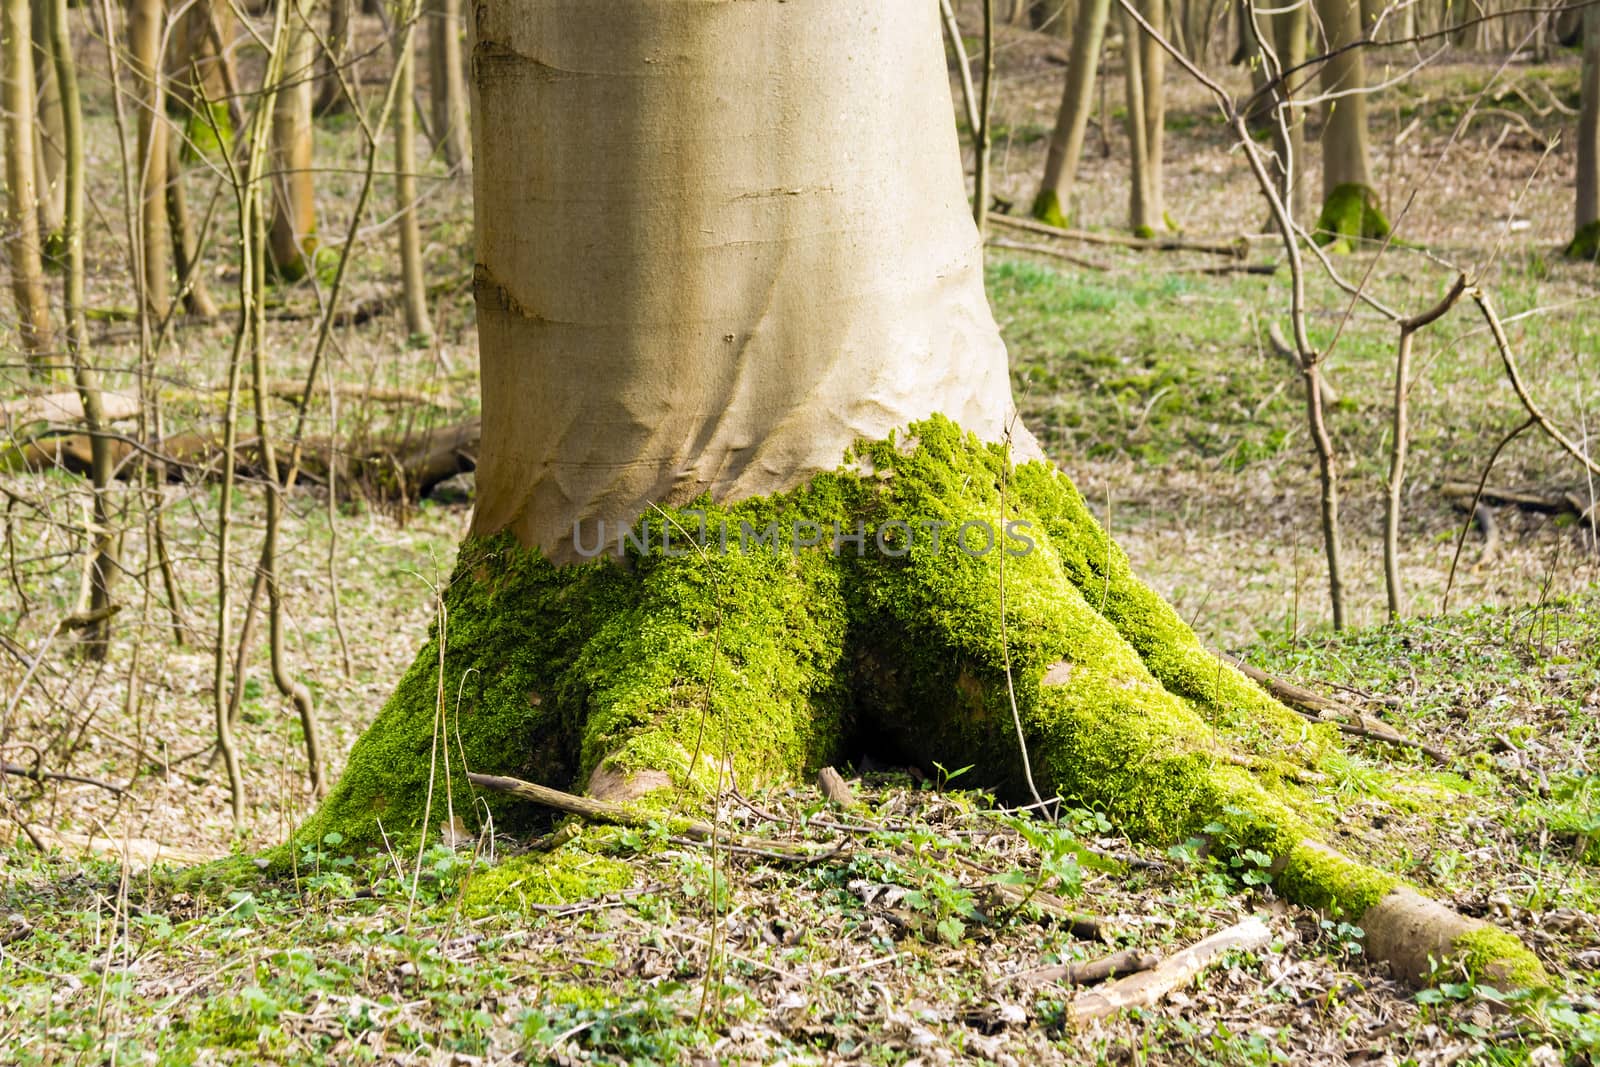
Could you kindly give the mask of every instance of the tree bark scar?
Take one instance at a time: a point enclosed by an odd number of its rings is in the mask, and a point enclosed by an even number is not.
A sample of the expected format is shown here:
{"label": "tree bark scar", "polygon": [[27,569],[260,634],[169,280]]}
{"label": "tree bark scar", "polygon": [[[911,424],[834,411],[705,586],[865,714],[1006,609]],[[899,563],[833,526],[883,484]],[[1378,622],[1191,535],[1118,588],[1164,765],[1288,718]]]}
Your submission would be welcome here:
{"label": "tree bark scar", "polygon": [[485,264],[477,263],[474,268],[473,282],[475,301],[480,310],[493,309],[513,313],[522,318],[532,321],[544,321],[543,317],[523,306],[505,285],[497,280]]}

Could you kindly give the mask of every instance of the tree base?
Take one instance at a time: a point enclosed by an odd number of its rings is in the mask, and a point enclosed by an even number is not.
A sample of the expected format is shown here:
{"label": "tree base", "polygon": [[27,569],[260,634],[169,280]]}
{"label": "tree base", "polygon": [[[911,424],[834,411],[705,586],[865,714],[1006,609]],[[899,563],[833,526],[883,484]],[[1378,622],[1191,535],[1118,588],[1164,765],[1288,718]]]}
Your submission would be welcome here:
{"label": "tree base", "polygon": [[1043,189],[1036,197],[1030,212],[1033,218],[1059,228],[1067,228],[1070,224],[1070,220],[1063,208],[1056,192],[1052,189]]}
{"label": "tree base", "polygon": [[1379,198],[1371,187],[1358,183],[1349,183],[1338,186],[1329,194],[1316,224],[1313,239],[1331,252],[1346,253],[1362,242],[1381,241],[1389,237],[1392,228],[1382,211]]}
{"label": "tree base", "polygon": [[1570,258],[1591,261],[1600,260],[1600,220],[1595,220],[1579,228],[1573,239],[1564,250],[1564,255]]}
{"label": "tree base", "polygon": [[[346,773],[297,838],[311,844],[336,831],[349,844],[411,838],[445,820],[445,804],[469,826],[491,812],[499,830],[528,825],[533,813],[498,796],[472,797],[462,767],[665,806],[725,785],[793,780],[818,766],[869,751],[924,765],[973,766],[973,777],[1013,801],[1031,796],[1016,724],[1020,720],[1036,790],[1102,813],[1131,837],[1161,842],[1203,837],[1223,856],[1254,849],[1275,859],[1275,886],[1289,898],[1351,918],[1374,916],[1404,888],[1398,880],[1316,844],[1329,816],[1307,783],[1343,759],[1329,730],[1291,712],[1206,650],[1170,606],[1139,581],[1064,474],[1038,461],[1012,469],[1005,453],[936,416],[900,438],[859,446],[846,468],[781,496],[657,512],[624,531],[576,539],[594,561],[559,568],[505,536],[467,542],[443,602],[445,620],[351,756]],[[1473,965],[1540,984],[1538,962],[1520,946]]]}

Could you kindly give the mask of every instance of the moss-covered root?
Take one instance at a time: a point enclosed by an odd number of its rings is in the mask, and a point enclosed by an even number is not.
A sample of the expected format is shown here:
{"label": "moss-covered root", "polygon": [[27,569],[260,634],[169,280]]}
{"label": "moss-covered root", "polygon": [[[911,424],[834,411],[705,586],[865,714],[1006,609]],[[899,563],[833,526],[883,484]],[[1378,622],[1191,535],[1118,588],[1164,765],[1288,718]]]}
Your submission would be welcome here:
{"label": "moss-covered root", "polygon": [[1391,227],[1381,208],[1379,197],[1371,187],[1358,183],[1348,183],[1336,187],[1327,198],[1315,227],[1314,240],[1335,252],[1347,252],[1362,241],[1382,241],[1390,235]]}
{"label": "moss-covered root", "polygon": [[1363,932],[1368,957],[1388,963],[1394,976],[1416,985],[1464,976],[1500,989],[1546,989],[1552,982],[1537,957],[1515,936],[1479,919],[1470,918],[1420,894],[1396,879],[1312,841],[1301,841],[1282,858],[1276,884],[1287,896],[1336,916],[1354,918]]}
{"label": "moss-covered root", "polygon": [[1579,228],[1573,239],[1565,249],[1564,254],[1570,258],[1591,261],[1600,260],[1600,220],[1595,220]]}
{"label": "moss-covered root", "polygon": [[[1104,813],[1133,837],[1159,841],[1209,835],[1217,848],[1258,850],[1277,859],[1277,887],[1298,903],[1375,922],[1374,958],[1392,960],[1406,977],[1427,977],[1405,953],[1418,943],[1445,963],[1460,961],[1485,976],[1538,984],[1543,972],[1522,946],[1419,897],[1394,878],[1315,844],[1320,811],[1294,773],[1296,765],[1320,764],[1332,741],[1207,654],[1176,614],[1135,577],[1066,478],[1039,464],[1025,465],[1007,480],[1002,457],[938,421],[917,427],[915,448],[876,449],[874,463],[886,475],[875,521],[909,530],[936,524],[947,533],[940,543],[908,536],[904,554],[870,558],[861,564],[865,626],[858,650],[863,700],[882,715],[882,729],[923,763],[973,764],[978,775],[1014,797],[1026,796],[1011,707],[1014,692],[1037,790]],[[1000,525],[1002,485],[1008,487],[1003,512],[1012,532],[1032,543],[1007,545],[1014,553],[976,551],[989,541],[982,528]],[[1394,933],[1400,915],[1420,917],[1426,937]],[[1004,565],[1006,633],[1000,631],[1001,560]]]}
{"label": "moss-covered root", "polygon": [[[716,786],[720,765],[730,767],[741,784],[793,777],[834,757],[841,729],[844,703],[839,664],[845,644],[846,615],[837,560],[827,552],[793,551],[788,543],[738,544],[743,530],[763,531],[779,510],[785,535],[806,521],[811,494],[799,493],[771,502],[708,511],[705,532],[688,512],[657,516],[641,528],[649,554],[634,551],[630,581],[637,593],[626,608],[612,613],[579,655],[569,674],[569,684],[586,694],[579,777],[593,794],[624,801],[669,784],[709,792]],[[705,551],[672,546],[664,555],[663,545],[690,540],[712,543]],[[722,550],[723,529],[732,542]]]}

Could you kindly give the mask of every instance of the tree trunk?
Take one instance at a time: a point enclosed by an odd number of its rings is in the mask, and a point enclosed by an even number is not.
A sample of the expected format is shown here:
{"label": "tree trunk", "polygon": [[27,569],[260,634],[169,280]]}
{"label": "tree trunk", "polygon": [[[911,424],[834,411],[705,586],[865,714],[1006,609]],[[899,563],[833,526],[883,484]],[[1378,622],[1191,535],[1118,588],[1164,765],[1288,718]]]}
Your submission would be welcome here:
{"label": "tree trunk", "polygon": [[1154,211],[1150,166],[1145,92],[1146,82],[1143,66],[1145,55],[1139,39],[1144,36],[1137,22],[1127,11],[1119,9],[1124,35],[1124,54],[1127,124],[1130,153],[1129,227],[1139,237],[1153,237],[1159,217]]}
{"label": "tree trunk", "polygon": [[1066,73],[1062,100],[1049,147],[1042,183],[1032,208],[1033,216],[1053,225],[1066,226],[1071,220],[1071,193],[1080,159],[1089,116],[1093,106],[1093,93],[1097,68],[1112,0],[1079,0]]}
{"label": "tree trunk", "polygon": [[1034,0],[1028,10],[1030,24],[1033,29],[1065,39],[1070,38],[1076,4],[1073,0]]}
{"label": "tree trunk", "polygon": [[429,86],[433,137],[447,165],[455,173],[470,173],[470,129],[466,107],[465,68],[461,44],[461,0],[428,0],[426,9],[428,30]]}
{"label": "tree trunk", "polygon": [[46,37],[51,75],[56,87],[62,115],[63,191],[62,257],[64,265],[64,311],[66,346],[89,440],[89,474],[93,497],[94,536],[90,567],[90,617],[96,620],[84,628],[82,647],[89,658],[102,658],[108,650],[112,623],[112,588],[119,570],[110,491],[115,468],[110,439],[100,432],[107,427],[98,376],[89,358],[84,308],[84,148],[82,107],[69,29],[67,0],[46,0]]}
{"label": "tree trunk", "polygon": [[233,7],[219,0],[197,0],[184,6],[173,31],[169,50],[168,107],[182,127],[183,141],[180,161],[231,149],[237,117],[233,112],[237,84],[229,51],[237,34]]}
{"label": "tree trunk", "polygon": [[41,246],[46,256],[55,258],[59,251],[65,206],[65,177],[66,163],[61,99],[51,63],[44,45],[49,39],[48,0],[41,0],[32,5],[31,36],[34,43],[38,122],[36,129],[37,150],[35,160]]}
{"label": "tree trunk", "polygon": [[217,317],[218,309],[210,294],[199,258],[199,251],[182,178],[181,153],[176,144],[169,141],[167,157],[168,180],[166,192],[166,205],[174,265],[186,311],[194,317],[208,320]]}
{"label": "tree trunk", "polygon": [[[1144,839],[1182,840],[1227,820],[1226,847],[1259,849],[1275,859],[1274,887],[1291,899],[1357,919],[1376,944],[1417,899],[1397,879],[1316,844],[1319,799],[1297,768],[1333,765],[1335,742],[1205,650],[1172,608],[1139,581],[1076,491],[1015,422],[1004,350],[982,291],[981,246],[966,203],[934,5],[917,0],[689,4],[656,0],[488,0],[475,5],[475,192],[483,425],[477,509],[430,642],[352,754],[339,783],[278,859],[337,830],[347,846],[421,836],[448,816],[430,803],[443,777],[462,822],[482,822],[481,800],[501,832],[531,821],[503,797],[473,796],[463,769],[585,789],[612,801],[674,786],[688,797],[794,778],[864,744],[927,764],[958,760],[1007,798],[1057,793]],[[1452,917],[1406,942],[1527,986],[1549,984],[1536,959],[1515,940]]]}
{"label": "tree trunk", "polygon": [[1323,94],[1337,94],[1326,103],[1322,147],[1323,175],[1323,208],[1317,224],[1318,240],[1336,250],[1348,250],[1356,243],[1386,238],[1389,227],[1370,176],[1364,49],[1349,46],[1361,39],[1361,0],[1317,0],[1316,8],[1325,28],[1327,50],[1339,53],[1323,65],[1320,77]]}
{"label": "tree trunk", "polygon": [[[396,61],[398,68],[397,102],[395,108],[396,184],[400,253],[406,326],[413,338],[420,340],[432,335],[431,322],[427,306],[415,177],[415,122],[414,93],[415,49],[412,37],[402,35]],[[417,3],[400,0],[396,7],[397,22],[402,25],[414,17],[417,10]]]}
{"label": "tree trunk", "polygon": [[[1308,185],[1304,177],[1307,161],[1304,132],[1305,124],[1303,111],[1293,107],[1293,87],[1304,74],[1298,73],[1279,80],[1275,96],[1280,112],[1272,121],[1272,133],[1280,193],[1293,219],[1300,222],[1309,212]],[[1277,72],[1296,71],[1307,58],[1308,11],[1306,4],[1296,4],[1265,17],[1270,20],[1276,61],[1273,65]]]}
{"label": "tree trunk", "polygon": [[1575,178],[1575,237],[1566,250],[1568,256],[1593,260],[1600,256],[1600,7],[1590,6],[1584,10],[1583,25],[1584,29],[1581,73],[1580,110],[1576,135],[1577,159]]}
{"label": "tree trunk", "polygon": [[298,281],[313,267],[317,245],[313,161],[312,110],[314,81],[315,41],[308,22],[312,0],[282,0],[291,5],[287,18],[283,85],[279,86],[273,112],[270,179],[273,190],[273,211],[268,238],[269,253],[274,271],[281,280]]}
{"label": "tree trunk", "polygon": [[36,177],[34,119],[36,109],[30,0],[0,0],[0,52],[4,55],[0,66],[5,114],[5,175],[8,194],[7,245],[22,348],[35,378],[51,377],[52,335],[42,264]]}
{"label": "tree trunk", "polygon": [[139,250],[145,305],[152,317],[166,316],[170,302],[170,262],[166,206],[168,153],[164,79],[161,61],[161,48],[165,27],[165,12],[162,0],[130,0],[129,23],[129,65],[139,103],[137,156],[140,201]]}
{"label": "tree trunk", "polygon": [[340,78],[353,90],[359,83],[353,62],[347,62],[351,34],[350,23],[353,0],[329,0],[328,27],[325,38],[326,45],[319,59],[318,87],[314,108],[317,115],[330,114],[344,110],[349,105]]}
{"label": "tree trunk", "polygon": [[[1154,35],[1145,32],[1130,17],[1127,22],[1132,28],[1128,39],[1136,42],[1141,123],[1138,131],[1144,142],[1139,156],[1142,160],[1142,177],[1136,177],[1133,182],[1143,198],[1143,227],[1137,220],[1132,227],[1139,236],[1151,236],[1156,229],[1166,228],[1166,212],[1163,193],[1163,168],[1165,109],[1164,91],[1165,52]],[[1167,26],[1165,0],[1139,0],[1138,9],[1156,33],[1165,36]]]}

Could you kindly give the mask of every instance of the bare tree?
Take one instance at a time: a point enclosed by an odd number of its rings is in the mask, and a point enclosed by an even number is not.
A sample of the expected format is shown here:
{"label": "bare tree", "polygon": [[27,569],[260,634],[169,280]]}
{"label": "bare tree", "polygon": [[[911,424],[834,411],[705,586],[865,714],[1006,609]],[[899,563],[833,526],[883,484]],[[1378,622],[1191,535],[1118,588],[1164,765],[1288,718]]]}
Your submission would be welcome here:
{"label": "bare tree", "polygon": [[31,34],[34,47],[38,118],[35,132],[37,147],[35,155],[36,188],[39,204],[39,225],[44,255],[54,257],[59,247],[65,207],[65,175],[66,163],[61,98],[45,44],[50,38],[48,8],[48,0],[32,4]]}
{"label": "bare tree", "polygon": [[166,20],[164,0],[130,0],[128,24],[129,62],[138,110],[137,161],[140,198],[137,261],[140,265],[145,307],[157,319],[168,314],[170,299],[170,248],[168,237],[167,197],[168,157],[164,75],[162,57]]}
{"label": "bare tree", "polygon": [[312,114],[314,84],[315,40],[309,21],[312,0],[282,0],[287,6],[282,80],[274,102],[271,140],[273,207],[268,237],[271,266],[282,280],[295,281],[312,269],[317,245]]}
{"label": "bare tree", "polygon": [[1093,90],[1112,0],[1078,0],[1062,99],[1049,146],[1043,178],[1032,207],[1033,217],[1062,227],[1070,221],[1071,193],[1093,104]]}
{"label": "bare tree", "polygon": [[[426,283],[422,257],[415,167],[416,163],[414,90],[415,50],[413,34],[401,33],[396,42],[399,103],[395,110],[396,190],[405,317],[408,332],[415,338],[428,337],[432,331],[426,296]],[[398,0],[396,11],[399,24],[404,27],[417,17],[417,0]]]}
{"label": "bare tree", "polygon": [[30,0],[4,0],[0,15],[0,54],[3,58],[0,91],[6,114],[5,174],[8,193],[7,242],[22,346],[34,375],[45,379],[51,375],[52,333],[42,265],[36,178],[34,118],[36,107]]}
{"label": "bare tree", "polygon": [[1329,55],[1321,70],[1321,86],[1325,104],[1325,122],[1322,138],[1323,184],[1323,208],[1317,224],[1318,239],[1335,249],[1346,250],[1359,241],[1384,239],[1390,229],[1371,179],[1364,49],[1358,45],[1363,37],[1361,0],[1317,0],[1316,9],[1326,33],[1325,47]]}
{"label": "bare tree", "polygon": [[451,172],[467,173],[471,170],[470,139],[461,37],[462,29],[461,0],[427,0],[427,51],[429,63],[429,84],[433,138]]}

